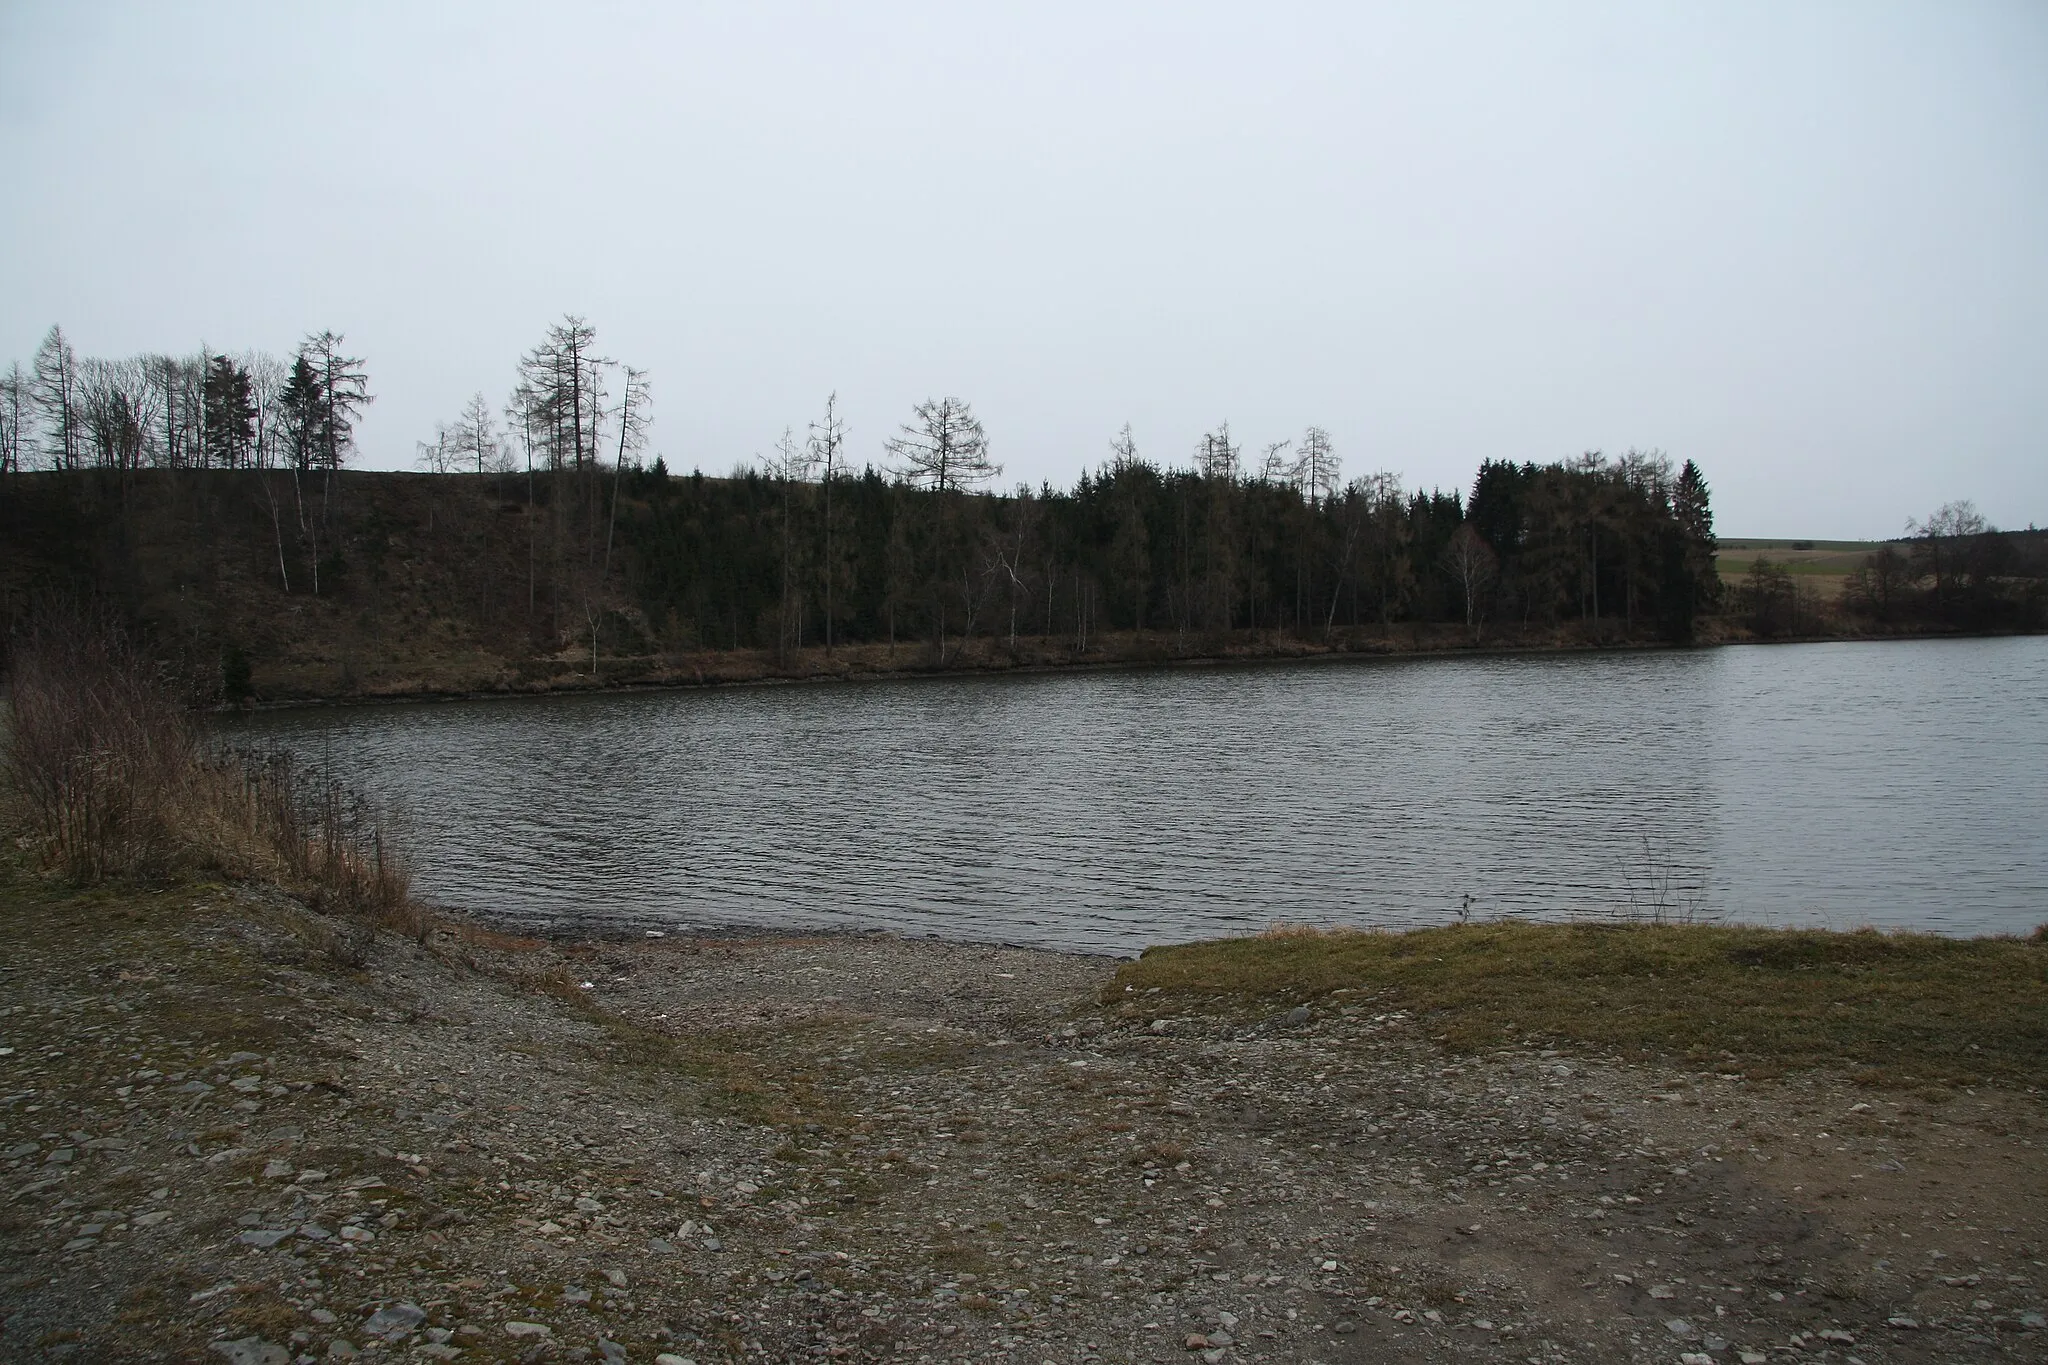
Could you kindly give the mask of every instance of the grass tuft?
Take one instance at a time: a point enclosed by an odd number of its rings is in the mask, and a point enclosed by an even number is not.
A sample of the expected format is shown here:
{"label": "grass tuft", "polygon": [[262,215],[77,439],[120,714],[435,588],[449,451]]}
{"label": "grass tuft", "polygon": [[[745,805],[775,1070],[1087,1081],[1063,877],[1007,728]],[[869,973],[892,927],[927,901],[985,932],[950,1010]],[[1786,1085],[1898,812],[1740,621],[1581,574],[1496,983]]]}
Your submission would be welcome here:
{"label": "grass tuft", "polygon": [[1129,1017],[1153,1016],[1172,1006],[1241,1014],[1327,999],[1340,990],[1378,1010],[1406,1010],[1420,1017],[1429,1035],[1462,1052],[1516,1044],[1573,1045],[1767,1075],[1800,1068],[1849,1066],[1871,1084],[1990,1081],[2037,1086],[2048,1082],[2048,937],[1959,939],[1920,934],[1847,933],[1699,925],[1590,926],[1514,922],[1399,932],[1298,930],[1152,950],[1121,969],[1102,995],[1104,1004]]}

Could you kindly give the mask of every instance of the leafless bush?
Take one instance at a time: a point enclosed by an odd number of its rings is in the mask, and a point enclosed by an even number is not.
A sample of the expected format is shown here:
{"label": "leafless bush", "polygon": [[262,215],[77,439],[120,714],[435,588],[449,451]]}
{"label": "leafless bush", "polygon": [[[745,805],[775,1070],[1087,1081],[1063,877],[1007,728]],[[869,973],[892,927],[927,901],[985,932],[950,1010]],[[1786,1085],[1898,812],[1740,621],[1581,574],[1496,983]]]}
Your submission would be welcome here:
{"label": "leafless bush", "polygon": [[179,840],[175,813],[190,801],[202,768],[196,729],[172,688],[136,651],[116,621],[89,609],[58,607],[45,610],[11,642],[7,772],[45,843],[49,861],[78,882],[161,870],[176,859]]}
{"label": "leafless bush", "polygon": [[286,753],[217,749],[174,678],[146,658],[111,616],[58,603],[46,607],[10,641],[6,772],[49,865],[79,883],[200,868],[238,877],[268,877],[305,896],[315,910],[365,919],[418,936],[425,926],[409,895],[408,869],[390,842],[386,815],[333,775],[303,772]]}

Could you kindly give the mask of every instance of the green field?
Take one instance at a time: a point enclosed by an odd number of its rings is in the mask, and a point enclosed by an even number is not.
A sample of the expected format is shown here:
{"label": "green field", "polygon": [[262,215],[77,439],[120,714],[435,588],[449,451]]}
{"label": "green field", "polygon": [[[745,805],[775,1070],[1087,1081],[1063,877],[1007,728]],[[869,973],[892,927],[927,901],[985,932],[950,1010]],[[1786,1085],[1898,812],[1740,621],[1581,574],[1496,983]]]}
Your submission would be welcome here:
{"label": "green field", "polygon": [[1820,590],[1824,596],[1834,597],[1848,574],[1862,565],[1865,557],[1887,542],[1868,541],[1743,538],[1729,537],[1718,540],[1717,569],[1723,581],[1731,584],[1745,577],[1759,556],[1783,565],[1789,573]]}

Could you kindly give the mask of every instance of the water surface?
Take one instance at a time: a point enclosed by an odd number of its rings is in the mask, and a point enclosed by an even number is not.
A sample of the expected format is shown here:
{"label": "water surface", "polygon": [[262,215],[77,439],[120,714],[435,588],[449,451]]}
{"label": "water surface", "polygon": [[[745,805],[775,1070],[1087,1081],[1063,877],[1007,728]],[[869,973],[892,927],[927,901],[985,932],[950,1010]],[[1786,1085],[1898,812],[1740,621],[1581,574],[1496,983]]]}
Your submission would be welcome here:
{"label": "water surface", "polygon": [[405,806],[427,899],[512,923],[873,928],[1107,952],[1296,923],[1404,926],[1507,915],[1635,914],[1978,933],[2024,932],[2048,918],[2048,637],[1598,654],[1441,658],[974,677],[268,712],[240,724],[246,737],[282,743]]}

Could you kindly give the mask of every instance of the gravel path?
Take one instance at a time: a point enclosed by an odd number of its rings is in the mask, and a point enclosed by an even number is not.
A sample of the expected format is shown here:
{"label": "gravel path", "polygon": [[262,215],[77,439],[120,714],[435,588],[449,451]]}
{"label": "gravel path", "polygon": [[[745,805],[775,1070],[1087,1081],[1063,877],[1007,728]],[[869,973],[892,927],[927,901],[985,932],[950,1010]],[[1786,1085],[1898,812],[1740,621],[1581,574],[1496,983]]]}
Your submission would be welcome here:
{"label": "gravel path", "polygon": [[1896,1361],[2048,1358],[2048,1117],[2037,1094],[1859,1091],[1824,1075],[1761,1083],[1533,1050],[1456,1057],[1430,1041],[1424,1024],[1352,994],[1279,1018],[1149,1017],[1140,996],[1105,1009],[1114,963],[1038,952],[876,938],[539,944],[450,929],[425,946],[381,939],[365,953],[279,898],[207,887],[118,915],[91,901],[10,913],[0,979],[1,1359],[283,1361],[344,1359],[1055,1361]]}

